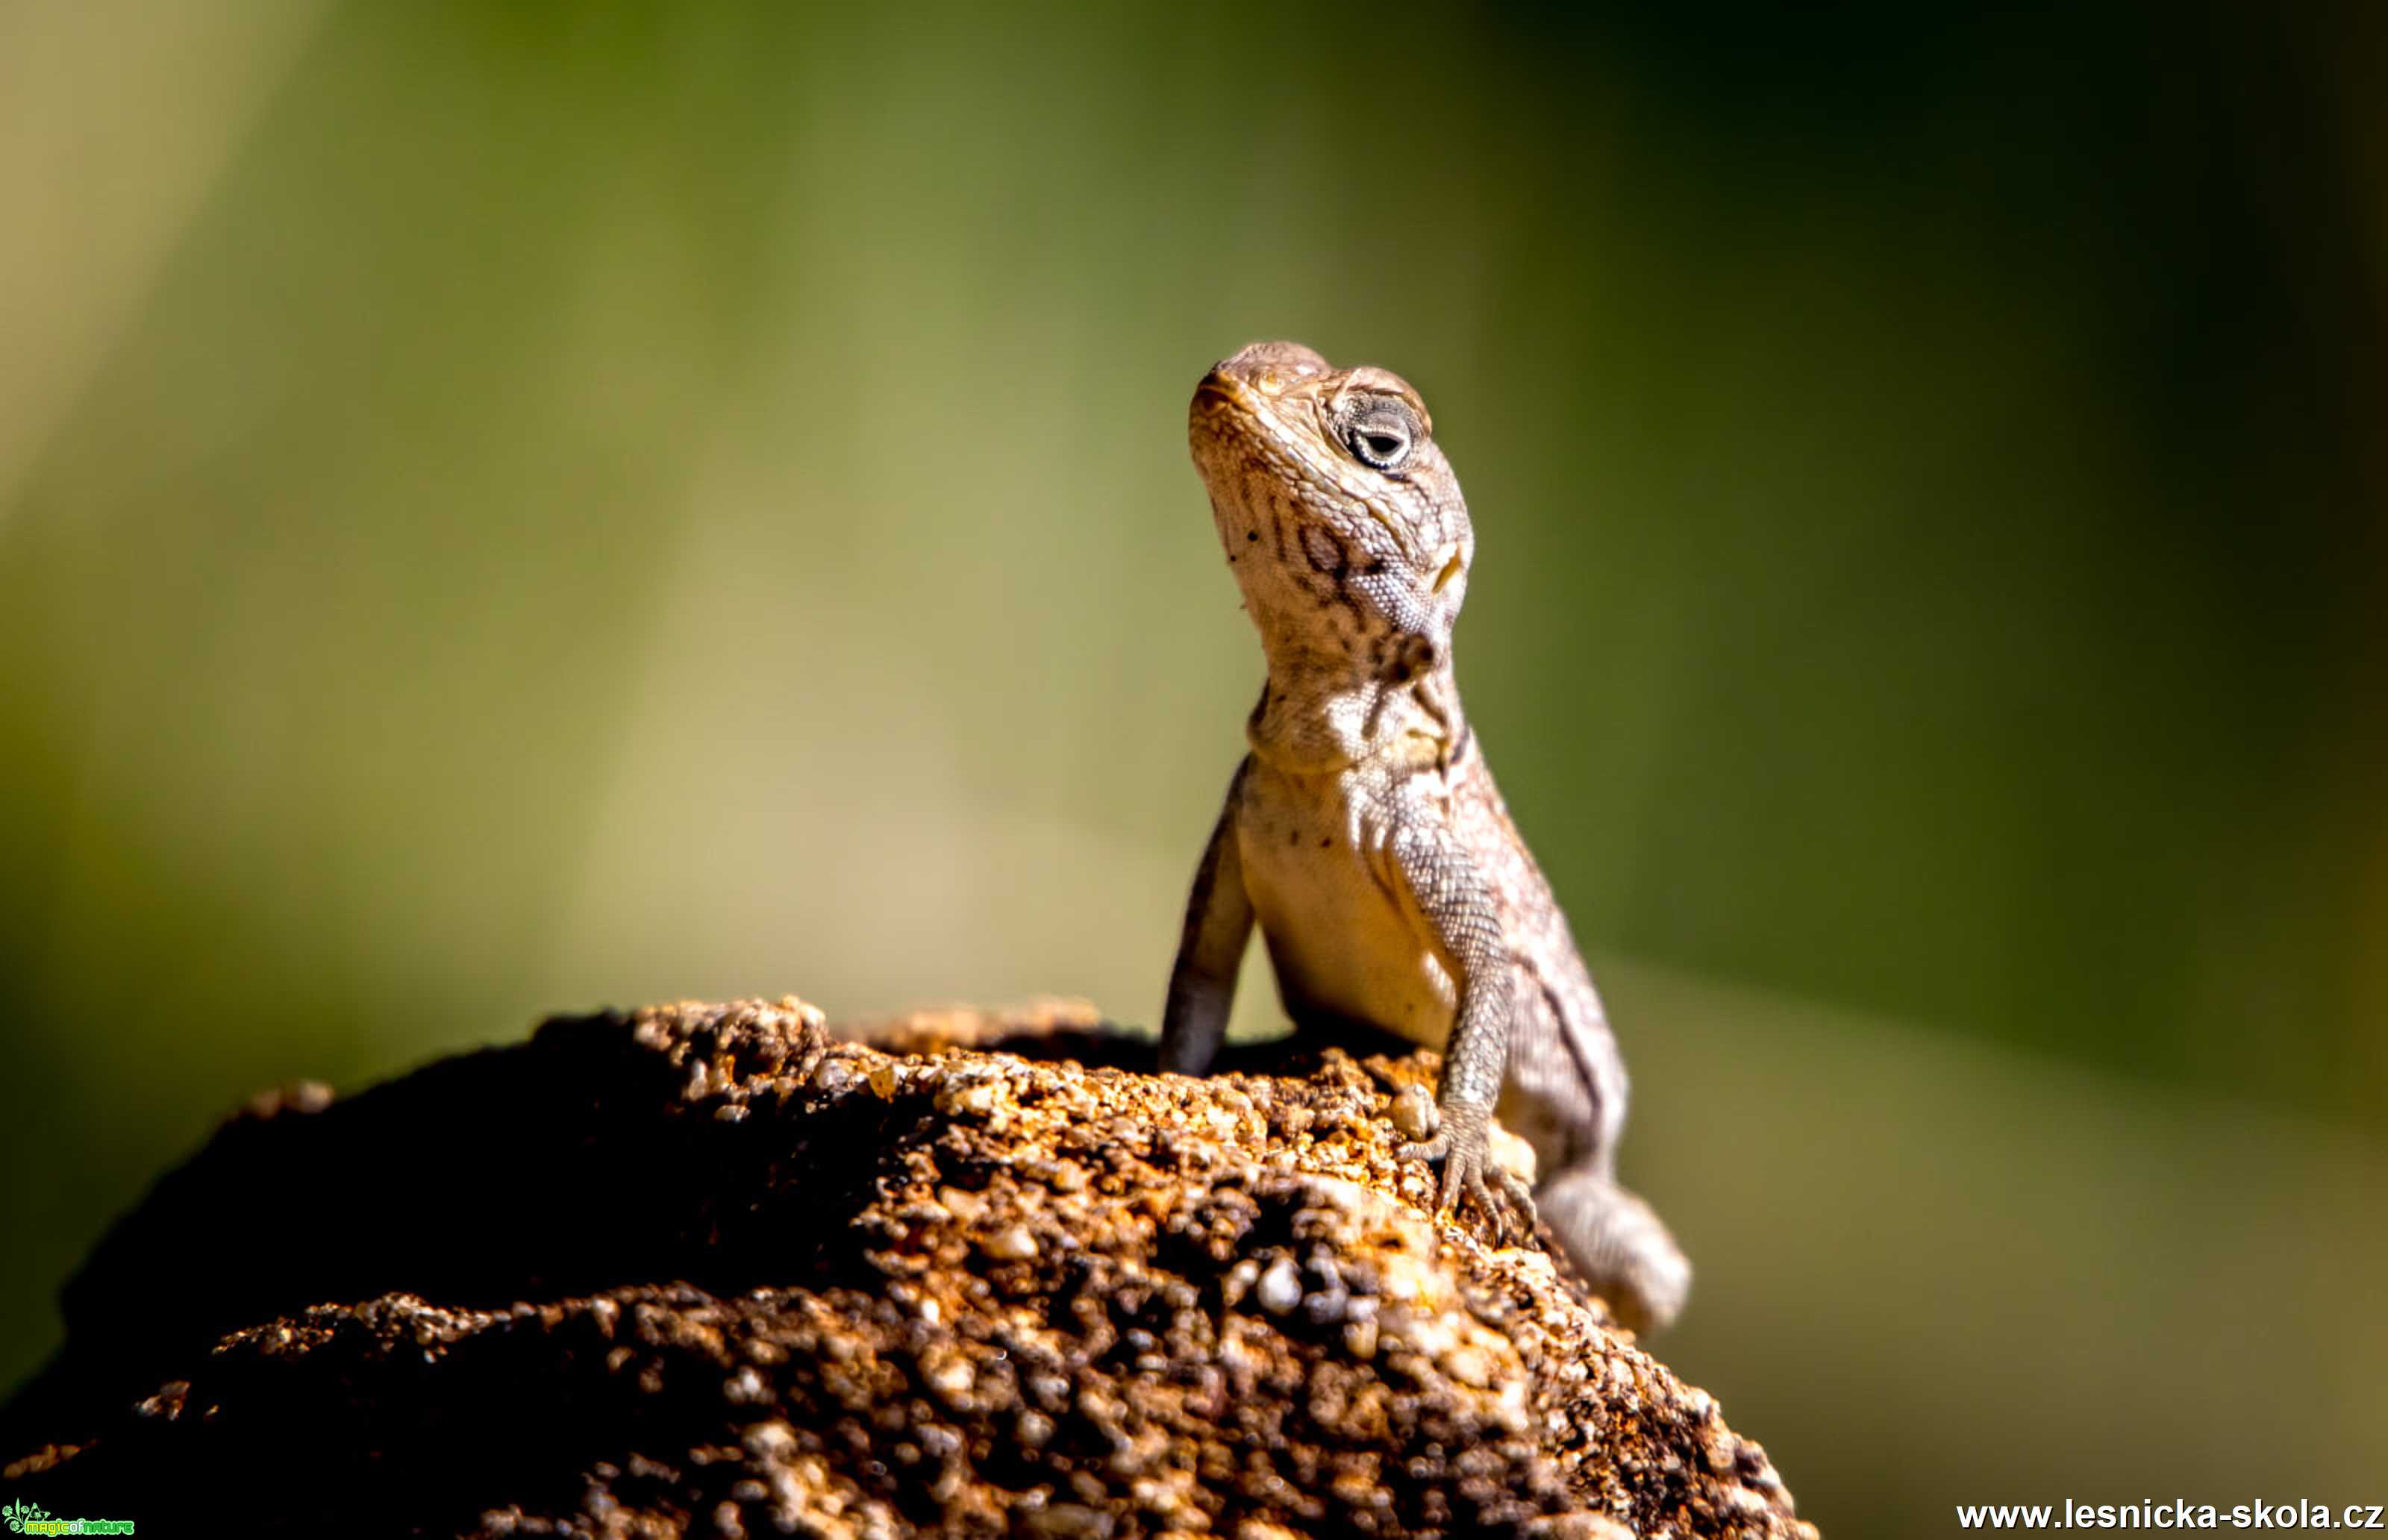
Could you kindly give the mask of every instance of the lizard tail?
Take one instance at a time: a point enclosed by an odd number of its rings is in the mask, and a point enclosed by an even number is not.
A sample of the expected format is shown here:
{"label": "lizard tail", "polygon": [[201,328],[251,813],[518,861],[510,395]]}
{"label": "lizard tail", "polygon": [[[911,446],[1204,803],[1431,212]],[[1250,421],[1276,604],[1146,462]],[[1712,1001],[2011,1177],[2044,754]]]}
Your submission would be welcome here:
{"label": "lizard tail", "polygon": [[1572,1263],[1609,1305],[1620,1323],[1639,1335],[1664,1329],[1678,1316],[1689,1293],[1691,1266],[1665,1224],[1644,1199],[1583,1166],[1559,1170],[1534,1193],[1538,1216],[1550,1226]]}

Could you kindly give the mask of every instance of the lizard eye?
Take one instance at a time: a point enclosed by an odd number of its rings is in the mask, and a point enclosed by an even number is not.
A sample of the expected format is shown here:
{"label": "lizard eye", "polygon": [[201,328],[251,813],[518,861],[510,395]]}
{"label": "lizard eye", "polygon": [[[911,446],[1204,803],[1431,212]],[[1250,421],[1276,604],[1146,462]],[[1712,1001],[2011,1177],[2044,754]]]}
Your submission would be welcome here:
{"label": "lizard eye", "polygon": [[1381,472],[1395,473],[1409,460],[1419,434],[1419,423],[1406,404],[1395,398],[1380,398],[1363,402],[1344,422],[1341,437],[1346,448],[1359,461]]}

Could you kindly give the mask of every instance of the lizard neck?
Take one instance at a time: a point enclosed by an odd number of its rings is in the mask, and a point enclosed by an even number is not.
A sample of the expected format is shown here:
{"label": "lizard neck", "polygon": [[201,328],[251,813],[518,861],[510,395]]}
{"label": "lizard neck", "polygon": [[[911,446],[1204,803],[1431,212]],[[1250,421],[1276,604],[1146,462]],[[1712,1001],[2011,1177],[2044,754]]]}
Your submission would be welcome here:
{"label": "lizard neck", "polygon": [[1271,650],[1268,679],[1247,724],[1246,738],[1254,756],[1280,769],[1303,774],[1330,774],[1365,764],[1412,768],[1448,764],[1468,736],[1448,660],[1406,684],[1389,680],[1361,659],[1303,652],[1283,654]]}

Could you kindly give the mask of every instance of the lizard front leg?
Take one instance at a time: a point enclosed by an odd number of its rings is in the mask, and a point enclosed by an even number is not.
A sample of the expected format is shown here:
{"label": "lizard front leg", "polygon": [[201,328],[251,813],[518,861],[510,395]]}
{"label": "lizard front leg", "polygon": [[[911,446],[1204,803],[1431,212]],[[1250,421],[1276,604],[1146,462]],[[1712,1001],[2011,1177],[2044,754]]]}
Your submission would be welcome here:
{"label": "lizard front leg", "polygon": [[[1449,969],[1457,992],[1454,1020],[1445,1049],[1439,1097],[1441,1123],[1433,1138],[1403,1146],[1403,1156],[1442,1163],[1438,1206],[1448,1211],[1465,1195],[1476,1198],[1506,1233],[1513,1211],[1531,1224],[1535,1205],[1523,1180],[1490,1159],[1490,1125],[1505,1073],[1512,1007],[1510,966],[1499,903],[1477,862],[1454,832],[1428,811],[1397,797],[1392,801],[1390,836],[1384,846],[1401,889],[1409,893],[1423,936]],[[1494,1202],[1494,1184],[1509,1207]]]}
{"label": "lizard front leg", "polygon": [[1163,1070],[1199,1076],[1206,1070],[1220,1047],[1234,998],[1238,970],[1255,916],[1243,878],[1235,825],[1250,765],[1247,759],[1234,776],[1189,892],[1179,947],[1170,979],[1162,1024],[1161,1066]]}

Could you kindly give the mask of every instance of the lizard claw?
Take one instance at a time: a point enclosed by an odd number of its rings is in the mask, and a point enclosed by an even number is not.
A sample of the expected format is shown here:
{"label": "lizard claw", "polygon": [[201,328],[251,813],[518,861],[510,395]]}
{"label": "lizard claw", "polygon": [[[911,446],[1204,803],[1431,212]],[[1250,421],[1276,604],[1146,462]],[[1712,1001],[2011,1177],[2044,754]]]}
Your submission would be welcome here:
{"label": "lizard claw", "polygon": [[[1423,1162],[1430,1167],[1445,1161],[1453,1144],[1448,1133],[1438,1133],[1429,1139],[1404,1143],[1397,1148],[1396,1155],[1400,1160]],[[1453,1195],[1450,1190],[1450,1168],[1445,1165],[1443,1187],[1438,1197],[1438,1212],[1452,1206]]]}
{"label": "lizard claw", "polygon": [[1516,1174],[1491,1159],[1488,1134],[1482,1119],[1447,1116],[1444,1129],[1429,1139],[1401,1145],[1397,1155],[1441,1166],[1437,1215],[1453,1212],[1463,1199],[1471,1197],[1494,1224],[1499,1244],[1511,1244],[1518,1219],[1524,1219],[1524,1232],[1531,1235],[1537,1215],[1530,1188]]}

